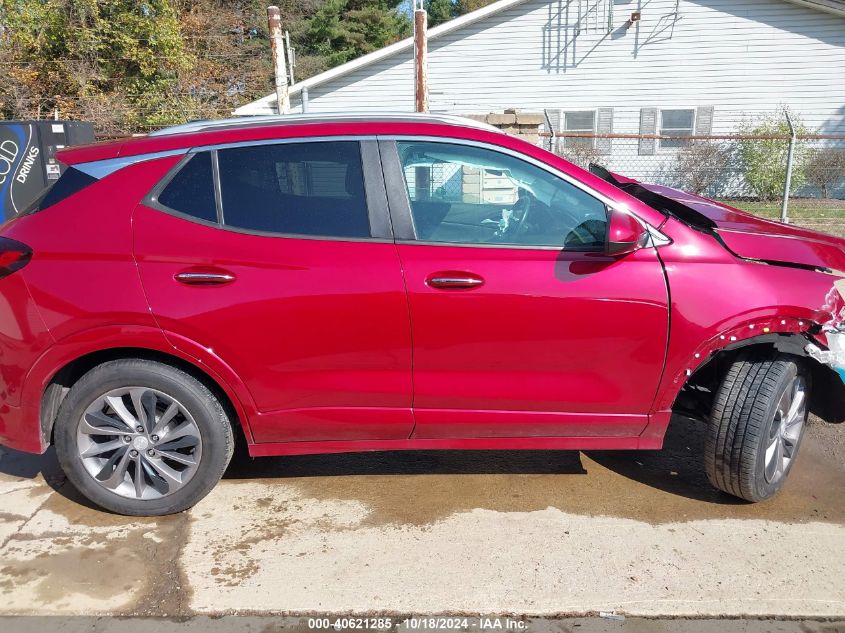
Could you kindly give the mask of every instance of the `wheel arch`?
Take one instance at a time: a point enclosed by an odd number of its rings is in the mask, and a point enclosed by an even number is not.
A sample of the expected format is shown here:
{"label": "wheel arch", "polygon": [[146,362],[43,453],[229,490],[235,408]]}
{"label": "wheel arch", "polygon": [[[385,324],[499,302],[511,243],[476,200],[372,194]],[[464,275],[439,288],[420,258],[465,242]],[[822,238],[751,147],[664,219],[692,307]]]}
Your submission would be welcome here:
{"label": "wheel arch", "polygon": [[672,406],[672,412],[686,413],[707,418],[716,390],[739,352],[751,350],[759,352],[761,356],[767,354],[784,353],[799,357],[809,370],[813,387],[809,404],[810,411],[827,422],[838,423],[845,421],[845,384],[831,367],[820,362],[808,354],[807,347],[812,341],[807,335],[800,333],[767,333],[736,341],[714,351],[695,370],[689,370],[684,383],[678,392]]}
{"label": "wheel arch", "polygon": [[155,348],[128,346],[124,347],[111,347],[82,354],[66,362],[50,376],[40,395],[39,412],[39,421],[42,445],[46,447],[52,443],[52,435],[59,408],[73,385],[86,373],[95,367],[109,361],[123,359],[139,359],[157,362],[178,368],[198,380],[212,392],[222,405],[233,427],[233,431],[249,443],[252,441],[247,415],[238,397],[217,377],[208,370],[185,358]]}

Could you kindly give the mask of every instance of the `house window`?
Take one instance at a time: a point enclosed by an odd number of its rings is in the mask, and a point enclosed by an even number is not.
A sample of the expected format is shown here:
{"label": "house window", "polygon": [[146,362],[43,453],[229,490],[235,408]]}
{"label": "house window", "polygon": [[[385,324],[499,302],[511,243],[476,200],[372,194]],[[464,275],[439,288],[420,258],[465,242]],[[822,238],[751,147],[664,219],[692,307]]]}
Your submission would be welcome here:
{"label": "house window", "polygon": [[[660,117],[660,127],[659,134],[662,136],[671,136],[676,137],[685,136],[689,136],[693,135],[695,111],[692,109],[672,109],[670,110],[661,110]],[[660,149],[676,149],[686,147],[690,141],[680,138],[674,138],[672,139],[660,139]]]}
{"label": "house window", "polygon": [[[573,111],[564,113],[564,131],[580,133],[595,134],[595,111]],[[564,136],[564,148],[587,147],[593,147],[595,142],[595,138],[575,137],[568,137]]]}

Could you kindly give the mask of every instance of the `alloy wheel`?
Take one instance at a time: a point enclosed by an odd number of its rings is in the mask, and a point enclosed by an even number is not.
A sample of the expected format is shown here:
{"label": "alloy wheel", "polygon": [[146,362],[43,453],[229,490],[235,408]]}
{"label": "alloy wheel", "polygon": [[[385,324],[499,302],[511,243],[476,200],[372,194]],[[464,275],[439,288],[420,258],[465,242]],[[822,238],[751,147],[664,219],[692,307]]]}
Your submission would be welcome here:
{"label": "alloy wheel", "polygon": [[195,475],[202,456],[202,439],[198,425],[184,406],[172,397],[160,391],[144,387],[127,387],[112,390],[97,398],[88,406],[78,423],[77,432],[77,444],[78,454],[86,470],[101,486],[121,496],[133,499],[156,499],[170,495],[184,486]]}
{"label": "alloy wheel", "polygon": [[775,483],[782,479],[788,470],[797,450],[801,435],[807,416],[807,400],[806,381],[801,375],[797,375],[785,389],[778,403],[775,414],[769,428],[765,453],[765,462],[764,473],[767,483]]}

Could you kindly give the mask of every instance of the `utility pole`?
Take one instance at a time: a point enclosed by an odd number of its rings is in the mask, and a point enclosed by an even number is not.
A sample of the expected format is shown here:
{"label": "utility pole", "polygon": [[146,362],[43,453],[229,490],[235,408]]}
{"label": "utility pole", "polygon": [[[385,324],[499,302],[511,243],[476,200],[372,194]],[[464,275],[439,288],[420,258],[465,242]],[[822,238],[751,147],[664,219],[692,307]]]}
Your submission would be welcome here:
{"label": "utility pole", "polygon": [[278,114],[287,114],[290,110],[290,102],[288,90],[288,76],[285,59],[285,45],[282,33],[280,11],[277,6],[269,6],[267,9],[268,21],[275,76],[275,89],[277,100]]}
{"label": "utility pole", "polygon": [[786,170],[785,181],[781,213],[781,221],[789,224],[788,209],[794,158],[794,151],[797,135],[795,128],[791,119],[789,111],[785,109],[784,112],[790,132],[790,137],[788,147]]}
{"label": "utility pole", "polygon": [[420,112],[427,112],[429,108],[428,97],[427,66],[427,13],[424,7],[424,0],[414,0],[414,40],[415,62],[415,111]]}

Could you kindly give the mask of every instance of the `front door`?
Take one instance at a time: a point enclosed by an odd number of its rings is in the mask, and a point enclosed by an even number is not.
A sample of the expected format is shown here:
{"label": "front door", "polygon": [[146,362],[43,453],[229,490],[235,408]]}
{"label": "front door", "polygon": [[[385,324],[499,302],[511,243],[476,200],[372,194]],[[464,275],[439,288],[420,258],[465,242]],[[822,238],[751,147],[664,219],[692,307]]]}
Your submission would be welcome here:
{"label": "front door", "polygon": [[606,257],[607,209],[599,199],[535,163],[487,146],[413,140],[383,143],[385,164],[385,173],[404,179],[408,196],[403,205],[390,198],[395,225],[401,225],[403,211],[411,215],[416,239],[398,242],[410,303],[414,350],[414,388],[415,438],[548,436],[585,437],[634,437],[642,431],[661,376],[667,339],[669,310],[666,281],[654,248],[645,248],[622,258]]}
{"label": "front door", "polygon": [[[133,213],[135,253],[153,314],[178,348],[184,337],[213,351],[243,379],[260,413],[250,423],[256,442],[379,439],[406,439],[411,432],[411,352],[407,299],[395,246],[373,207],[386,208],[375,142],[336,141],[265,144],[198,152],[182,163],[180,172]],[[374,164],[376,177],[364,168]]]}

